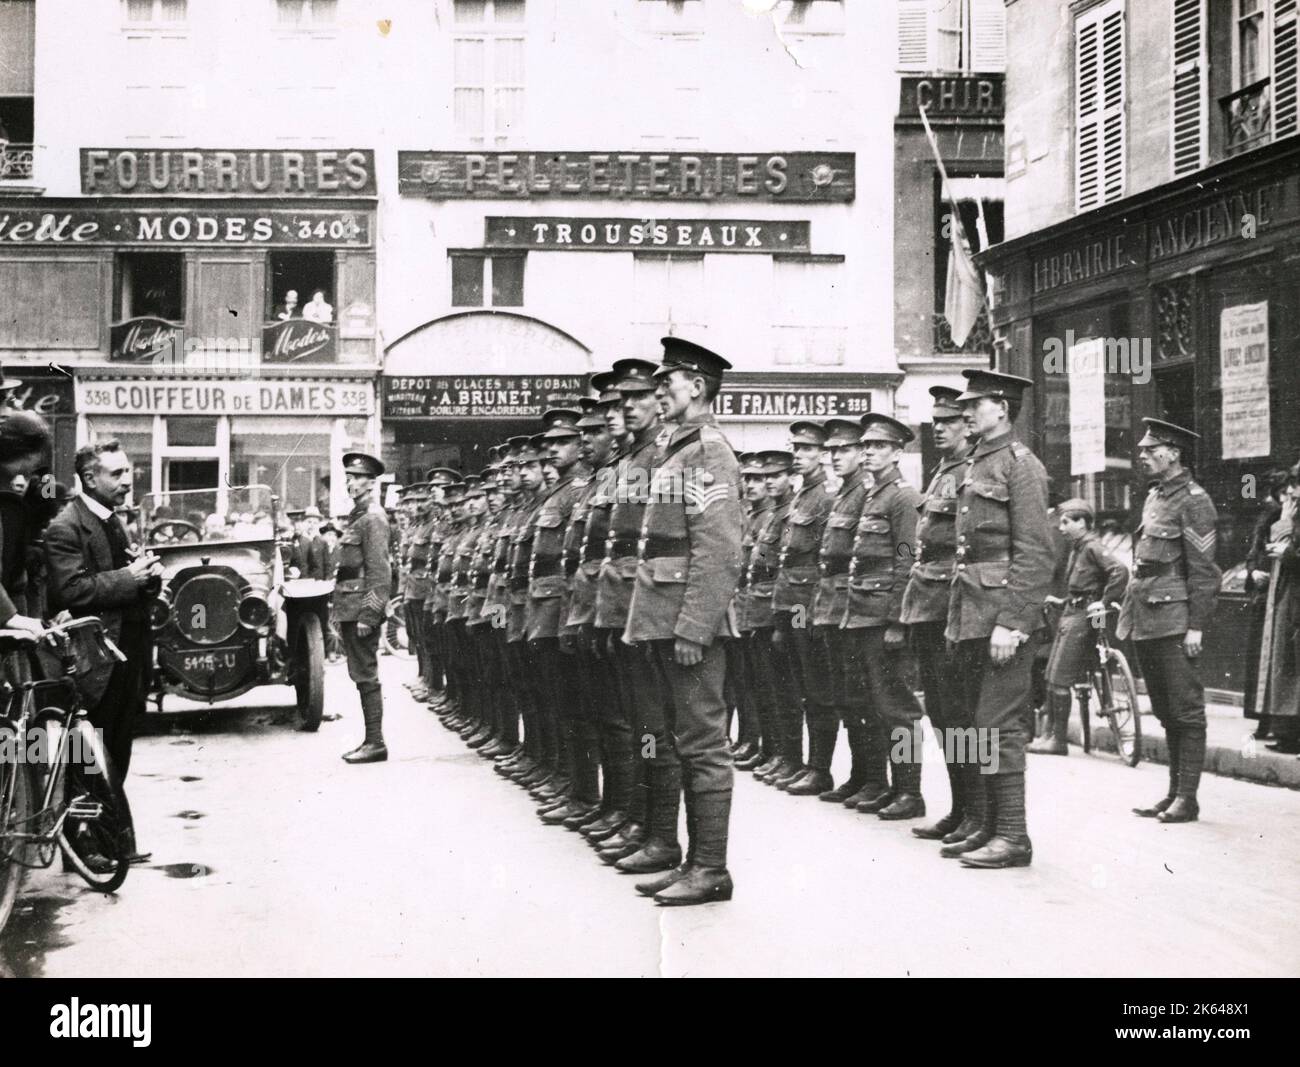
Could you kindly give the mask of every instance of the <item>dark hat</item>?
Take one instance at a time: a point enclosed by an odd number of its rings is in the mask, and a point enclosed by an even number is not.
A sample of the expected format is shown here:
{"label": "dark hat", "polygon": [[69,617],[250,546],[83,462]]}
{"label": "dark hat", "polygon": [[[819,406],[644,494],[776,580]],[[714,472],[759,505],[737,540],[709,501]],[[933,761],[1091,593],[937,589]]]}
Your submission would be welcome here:
{"label": "dark hat", "polygon": [[653,392],[657,387],[654,377],[657,365],[645,360],[630,358],[614,361],[612,372],[616,378],[614,387],[619,394]]}
{"label": "dark hat", "polygon": [[732,366],[726,359],[702,346],[680,338],[669,336],[660,339],[664,349],[662,364],[654,372],[656,377],[663,377],[677,370],[689,371],[720,380],[724,372]]}
{"label": "dark hat", "polygon": [[932,419],[944,419],[960,417],[963,413],[958,399],[961,395],[962,390],[949,386],[938,385],[930,388],[929,392],[934,400],[932,414]]}
{"label": "dark hat", "polygon": [[606,430],[607,424],[603,412],[603,404],[595,398],[586,398],[583,402],[583,415],[575,424],[580,431],[587,430]]}
{"label": "dark hat", "polygon": [[494,468],[488,467],[483,470],[480,475],[481,483],[485,490],[489,492],[503,491],[504,487],[501,483],[497,472]]}
{"label": "dark hat", "polygon": [[540,461],[543,457],[541,449],[541,440],[540,436],[529,438],[524,438],[522,443],[518,448],[515,457],[516,462],[521,464]]}
{"label": "dark hat", "polygon": [[862,428],[860,423],[852,420],[837,418],[828,419],[822,426],[826,435],[825,447],[849,445],[855,445],[861,443]]}
{"label": "dark hat", "polygon": [[508,449],[516,451],[527,445],[531,440],[531,435],[516,435],[508,439],[506,443]]}
{"label": "dark hat", "polygon": [[1170,445],[1188,451],[1192,449],[1196,441],[1200,439],[1200,435],[1193,431],[1164,420],[1144,416],[1142,420],[1146,427],[1146,433],[1138,443],[1138,447],[1148,447],[1163,444]]}
{"label": "dark hat", "polygon": [[985,370],[963,370],[963,376],[968,380],[966,390],[957,397],[959,403],[986,397],[1018,401],[1022,398],[1025,391],[1033,386],[1032,380],[1020,376]]}
{"label": "dark hat", "polygon": [[465,495],[467,499],[475,497],[482,497],[486,495],[480,475],[469,474],[464,477],[465,489]]}
{"label": "dark hat", "polygon": [[547,458],[547,440],[545,432],[533,435],[530,439],[530,445],[537,454],[539,459],[544,460]]}
{"label": "dark hat", "polygon": [[490,445],[487,450],[486,454],[490,464],[494,464],[500,459],[503,449],[503,445]]}
{"label": "dark hat", "polygon": [[458,479],[442,486],[444,499],[455,497],[459,498],[463,496],[468,488],[465,482]]}
{"label": "dark hat", "polygon": [[793,466],[794,458],[791,452],[780,450],[765,450],[757,454],[758,463],[762,474],[769,475],[789,472]]}
{"label": "dark hat", "polygon": [[790,439],[792,444],[810,445],[821,447],[825,445],[827,434],[823,426],[811,421],[799,421],[792,424],[790,428]]}
{"label": "dark hat", "polygon": [[433,486],[443,486],[460,480],[460,473],[452,468],[442,467],[433,467],[426,472],[426,479]]}
{"label": "dark hat", "polygon": [[[403,502],[423,500],[428,498],[430,494],[430,486],[428,482],[420,482],[405,486],[400,489],[400,495]],[[319,517],[318,511],[315,517]]]}
{"label": "dark hat", "polygon": [[746,451],[737,454],[737,458],[742,476],[748,477],[755,476],[761,476],[761,471],[759,465],[759,453]]}
{"label": "dark hat", "polygon": [[286,509],[285,515],[292,520],[298,520],[304,517],[305,513],[305,508],[293,508],[289,509]]}
{"label": "dark hat", "polygon": [[860,420],[863,431],[860,439],[864,442],[882,442],[902,447],[913,440],[915,435],[906,425],[891,417],[875,412],[864,415]]}
{"label": "dark hat", "polygon": [[363,475],[373,478],[378,477],[386,471],[382,462],[377,458],[364,453],[356,452],[348,452],[343,455],[343,469],[345,473]]}
{"label": "dark hat", "polygon": [[1067,513],[1080,513],[1092,518],[1096,517],[1093,506],[1087,501],[1078,497],[1067,499],[1056,506],[1057,515],[1063,515]]}
{"label": "dark hat", "polygon": [[602,405],[617,402],[621,399],[621,395],[616,387],[618,376],[613,370],[594,374],[590,379],[590,387],[598,393],[597,402]]}
{"label": "dark hat", "polygon": [[586,416],[597,410],[600,405],[600,400],[596,397],[588,396],[579,398],[578,403],[579,410],[582,416]]}
{"label": "dark hat", "polygon": [[342,531],[338,525],[331,519],[324,522],[320,528],[320,534],[331,531],[341,535]]}
{"label": "dark hat", "polygon": [[577,426],[578,420],[583,416],[580,411],[569,408],[553,408],[546,411],[541,418],[546,429],[539,437],[548,440],[552,440],[580,436],[580,431]]}

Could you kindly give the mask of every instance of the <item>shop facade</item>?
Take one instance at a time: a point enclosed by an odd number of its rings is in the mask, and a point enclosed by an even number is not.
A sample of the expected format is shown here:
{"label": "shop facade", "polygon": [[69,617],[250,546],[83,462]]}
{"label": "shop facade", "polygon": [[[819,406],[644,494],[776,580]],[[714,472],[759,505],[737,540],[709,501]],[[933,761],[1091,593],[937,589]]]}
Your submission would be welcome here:
{"label": "shop facade", "polygon": [[1300,378],[1293,356],[1300,333],[1300,311],[1294,297],[1300,282],[1300,143],[1290,138],[995,247],[980,259],[995,285],[994,325],[1009,341],[1001,366],[1035,381],[1021,421],[1051,477],[1053,499],[1082,496],[1125,531],[1136,528],[1146,485],[1134,454],[1143,416],[1164,417],[1201,434],[1193,469],[1218,510],[1217,555],[1226,577],[1216,626],[1223,639],[1205,642],[1215,685],[1239,690],[1244,653],[1235,638],[1244,555],[1267,488],[1266,471],[1293,464],[1300,453],[1300,425],[1290,415],[1300,401]]}
{"label": "shop facade", "polygon": [[[59,367],[72,384],[76,444],[118,438],[134,460],[134,496],[252,481],[270,483],[288,506],[347,506],[330,474],[347,448],[373,446],[378,442],[374,382],[377,369],[374,160],[371,151],[210,150],[87,148],[81,150],[81,198],[26,198],[0,205],[0,289],[11,296],[15,314],[0,325],[0,358],[24,379],[31,367]],[[61,480],[70,480],[72,471],[55,469]]]}

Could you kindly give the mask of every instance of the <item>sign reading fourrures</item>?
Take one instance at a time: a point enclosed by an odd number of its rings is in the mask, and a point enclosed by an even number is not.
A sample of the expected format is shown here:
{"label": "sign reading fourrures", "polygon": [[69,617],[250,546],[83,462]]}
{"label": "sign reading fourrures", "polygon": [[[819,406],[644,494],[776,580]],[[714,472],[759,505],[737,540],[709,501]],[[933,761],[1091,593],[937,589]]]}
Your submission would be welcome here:
{"label": "sign reading fourrures", "polygon": [[582,375],[533,376],[529,375],[505,375],[501,376],[454,376],[386,377],[382,379],[383,414],[385,418],[539,418],[555,398],[585,393],[587,379]]}
{"label": "sign reading fourrures", "polygon": [[434,199],[500,199],[567,196],[578,198],[687,201],[750,200],[803,203],[852,201],[855,191],[854,155],[850,153],[802,153],[711,154],[619,152],[582,152],[484,153],[399,151],[399,194]]}
{"label": "sign reading fourrures", "polygon": [[325,150],[246,149],[234,150],[190,149],[82,148],[81,153],[81,191],[87,195],[194,195],[271,197],[302,196],[372,197],[376,195],[373,152],[367,149]]}
{"label": "sign reading fourrures", "polygon": [[810,248],[810,223],[806,221],[761,221],[724,219],[702,220],[662,220],[619,218],[487,217],[485,243],[489,247],[557,250],[562,251],[625,251],[629,249],[691,249],[697,251],[768,253],[779,252],[808,252]]}

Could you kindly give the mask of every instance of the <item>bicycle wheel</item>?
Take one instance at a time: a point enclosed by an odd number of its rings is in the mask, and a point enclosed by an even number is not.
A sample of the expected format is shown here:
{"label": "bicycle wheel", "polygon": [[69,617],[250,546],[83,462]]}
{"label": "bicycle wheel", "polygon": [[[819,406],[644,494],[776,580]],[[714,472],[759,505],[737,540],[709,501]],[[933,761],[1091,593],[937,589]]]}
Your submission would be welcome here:
{"label": "bicycle wheel", "polygon": [[128,853],[130,818],[127,802],[98,734],[86,719],[78,719],[73,727],[63,771],[66,776],[66,792],[69,813],[59,834],[59,844],[68,861],[91,888],[102,893],[114,892],[123,882],[129,870]]}
{"label": "bicycle wheel", "polygon": [[1108,653],[1104,674],[1109,692],[1100,710],[1106,715],[1114,735],[1117,753],[1129,767],[1135,767],[1141,759],[1141,723],[1136,684],[1126,659],[1120,651],[1112,648]]}
{"label": "bicycle wheel", "polygon": [[24,842],[12,840],[7,834],[14,832],[30,832],[31,812],[30,785],[25,767],[19,763],[5,762],[0,765],[0,810],[4,805],[4,798],[9,795],[11,781],[13,788],[8,803],[8,816],[3,835],[3,846],[0,850],[0,932],[5,928],[25,876],[27,846]]}
{"label": "bicycle wheel", "polygon": [[404,659],[414,658],[414,651],[411,647],[405,621],[405,605],[401,598],[393,598],[389,603],[381,632],[381,639],[384,646],[390,653]]}

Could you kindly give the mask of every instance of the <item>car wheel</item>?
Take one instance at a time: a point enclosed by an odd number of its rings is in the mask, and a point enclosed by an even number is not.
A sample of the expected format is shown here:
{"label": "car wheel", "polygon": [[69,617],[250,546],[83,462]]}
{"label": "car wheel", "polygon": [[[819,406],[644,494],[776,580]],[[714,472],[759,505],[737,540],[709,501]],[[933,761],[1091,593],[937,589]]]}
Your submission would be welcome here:
{"label": "car wheel", "polygon": [[300,616],[297,628],[293,657],[293,673],[296,695],[296,708],[299,728],[312,733],[318,729],[322,718],[324,690],[324,642],[320,619],[313,612]]}

